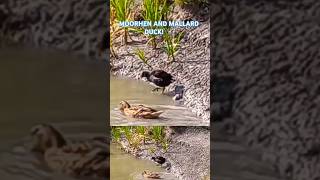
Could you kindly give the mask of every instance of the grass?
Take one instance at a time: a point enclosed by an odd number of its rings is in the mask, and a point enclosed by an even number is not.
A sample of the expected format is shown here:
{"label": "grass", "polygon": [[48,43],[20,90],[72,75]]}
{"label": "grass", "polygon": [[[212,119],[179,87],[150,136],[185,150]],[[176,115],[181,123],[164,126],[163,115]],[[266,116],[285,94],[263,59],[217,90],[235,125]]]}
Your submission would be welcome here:
{"label": "grass", "polygon": [[153,126],[151,130],[152,134],[152,138],[158,143],[159,143],[163,140],[164,136],[164,128],[160,126],[154,126],[154,128]]}
{"label": "grass", "polygon": [[146,58],[145,53],[144,51],[138,48],[137,48],[134,53],[142,62],[150,68],[153,69],[152,66],[148,63],[148,59]]}
{"label": "grass", "polygon": [[168,62],[170,63],[175,61],[175,56],[178,51],[180,47],[181,41],[184,36],[184,32],[180,32],[176,35],[178,36],[172,35],[169,32],[169,30],[165,30],[164,36],[164,50],[166,53],[168,58],[167,59]]}
{"label": "grass", "polygon": [[154,147],[149,147],[149,151],[151,152],[155,152],[155,147],[162,147],[163,150],[167,151],[169,147],[169,141],[166,139],[164,131],[165,131],[165,127],[161,126],[148,127],[138,126],[128,126],[126,127],[112,127],[111,133],[112,135],[112,140],[115,142],[119,142],[124,139],[127,140],[130,146],[135,149],[139,149],[139,148],[147,143],[152,143],[156,146]]}
{"label": "grass", "polygon": [[[134,0],[112,0],[110,1],[111,9],[111,13],[113,10],[113,18],[111,15],[111,21],[114,31],[116,28],[114,27],[118,25],[116,24],[121,21],[130,21],[131,17],[131,13],[132,7],[134,3]],[[128,27],[124,27],[124,43],[127,44],[128,40]]]}
{"label": "grass", "polygon": [[[132,0],[111,0],[111,4],[110,19],[111,23],[110,30],[111,35],[110,42],[110,52],[113,57],[118,58],[114,50],[113,45],[114,39],[124,34],[122,39],[124,44],[128,44],[129,32],[136,32],[134,33],[130,33],[131,35],[138,34],[143,34],[144,28],[153,29],[162,29],[164,33],[161,38],[161,35],[146,35],[147,38],[146,45],[151,45],[152,49],[156,49],[160,46],[161,51],[166,53],[167,57],[168,58],[163,60],[166,61],[168,65],[176,61],[176,56],[181,46],[181,41],[184,36],[185,32],[176,33],[176,34],[172,33],[173,29],[170,27],[153,26],[154,22],[165,21],[169,20],[168,18],[173,9],[176,4],[180,5],[187,4],[194,4],[207,3],[209,0],[174,0],[174,3],[168,0],[142,0],[138,1]],[[153,24],[149,27],[127,27],[125,28],[119,27],[118,22],[121,21],[129,21],[134,20],[134,14],[138,13],[144,21],[149,21]],[[137,48],[133,50],[133,53],[137,59],[142,61],[148,68],[153,69],[153,68],[150,64],[150,60],[146,55],[147,51]]]}
{"label": "grass", "polygon": [[121,138],[121,129],[117,127],[113,127],[112,130],[111,135],[112,133],[112,137],[115,141],[119,141]]}
{"label": "grass", "polygon": [[[167,2],[167,0],[143,0],[143,10],[142,15],[145,21],[151,21],[152,23],[160,21],[166,21],[171,10],[170,6]],[[153,48],[155,49],[157,47],[156,36],[158,35],[148,35],[149,40],[148,40],[147,44],[149,44],[151,42]],[[152,26],[148,27],[151,29],[158,29],[162,27],[156,27],[152,25]]]}

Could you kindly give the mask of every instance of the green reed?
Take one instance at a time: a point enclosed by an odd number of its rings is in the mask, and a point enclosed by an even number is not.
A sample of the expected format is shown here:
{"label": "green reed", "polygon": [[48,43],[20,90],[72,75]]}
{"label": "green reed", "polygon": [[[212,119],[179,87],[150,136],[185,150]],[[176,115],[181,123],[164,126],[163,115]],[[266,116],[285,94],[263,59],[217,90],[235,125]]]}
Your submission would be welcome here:
{"label": "green reed", "polygon": [[[166,152],[169,146],[169,142],[165,137],[165,127],[161,126],[148,127],[140,126],[128,126],[126,127],[113,127],[112,130],[112,136],[113,140],[117,142],[121,139],[122,135],[129,143],[133,148],[137,148],[142,145],[146,143],[147,138],[149,142],[153,142],[157,145],[161,145],[162,149],[163,148]],[[150,150],[155,151],[155,147],[150,147]]]}
{"label": "green reed", "polygon": [[121,129],[117,127],[112,127],[111,130],[112,139],[116,141],[119,141],[121,137]]}
{"label": "green reed", "polygon": [[[114,10],[115,14],[115,19],[117,22],[124,21],[129,21],[131,17],[131,13],[132,7],[134,3],[134,0],[111,0],[110,3],[112,10]],[[124,27],[124,43],[127,44],[128,40],[128,27]],[[115,22],[110,22],[113,23],[117,23]]]}
{"label": "green reed", "polygon": [[[168,5],[167,0],[143,0],[143,10],[142,15],[145,21],[149,21],[153,24],[148,28],[153,29],[158,29],[162,28],[157,26],[153,26],[154,22],[162,21],[166,21],[170,12],[171,9],[169,3]],[[156,36],[158,35],[148,35],[149,40],[148,40],[147,44],[149,44],[151,42],[153,48],[155,49],[157,47]]]}
{"label": "green reed", "polygon": [[176,35],[172,35],[169,33],[169,29],[166,29],[164,35],[163,34],[164,42],[164,50],[166,53],[168,58],[167,59],[168,62],[170,63],[175,61],[175,56],[177,53],[181,45],[181,41],[184,36],[184,32],[180,32]]}
{"label": "green reed", "polygon": [[147,59],[144,51],[138,48],[137,48],[134,53],[142,62],[150,68],[153,69],[151,65],[148,63],[148,59]]}

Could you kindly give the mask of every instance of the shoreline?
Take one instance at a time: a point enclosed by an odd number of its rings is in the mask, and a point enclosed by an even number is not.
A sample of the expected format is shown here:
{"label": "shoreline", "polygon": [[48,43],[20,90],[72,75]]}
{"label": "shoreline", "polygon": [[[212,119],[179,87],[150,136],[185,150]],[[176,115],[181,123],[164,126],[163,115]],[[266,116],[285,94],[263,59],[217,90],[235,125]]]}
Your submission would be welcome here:
{"label": "shoreline", "polygon": [[[209,177],[210,173],[210,131],[208,127],[168,127],[167,130],[170,141],[167,151],[163,150],[162,146],[158,146],[153,143],[147,143],[142,145],[140,149],[136,149],[129,145],[127,140],[124,136],[118,141],[111,143],[116,143],[120,146],[123,151],[136,157],[140,159],[150,160],[151,162],[151,157],[155,156],[155,154],[158,156],[162,156],[166,158],[166,163],[162,167],[166,169],[166,172],[176,176],[178,179],[185,180],[204,179]],[[149,149],[151,147],[156,147],[155,153],[151,153]]]}

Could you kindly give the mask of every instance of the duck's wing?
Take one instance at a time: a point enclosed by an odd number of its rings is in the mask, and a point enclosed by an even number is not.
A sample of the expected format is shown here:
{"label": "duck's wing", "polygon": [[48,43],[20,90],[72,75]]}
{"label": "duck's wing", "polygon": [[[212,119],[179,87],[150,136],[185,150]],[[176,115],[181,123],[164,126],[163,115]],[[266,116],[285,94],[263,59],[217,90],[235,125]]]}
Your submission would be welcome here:
{"label": "duck's wing", "polygon": [[154,119],[159,117],[163,112],[164,111],[158,111],[156,112],[141,112],[138,114],[136,115],[142,117],[149,119]]}
{"label": "duck's wing", "polygon": [[153,112],[157,112],[157,110],[150,107],[148,107],[144,105],[137,105],[137,108],[142,109],[142,111]]}
{"label": "duck's wing", "polygon": [[81,147],[80,143],[78,144],[74,144],[67,147],[56,149],[58,148],[52,148],[48,150],[45,154],[45,160],[49,167],[53,170],[57,172],[64,173],[73,176],[107,177],[107,161],[108,153],[106,149],[96,147],[92,147],[88,151],[84,152],[82,151],[78,151],[76,147]]}
{"label": "duck's wing", "polygon": [[158,179],[160,179],[160,175],[157,173],[152,173],[148,176],[151,178]]}

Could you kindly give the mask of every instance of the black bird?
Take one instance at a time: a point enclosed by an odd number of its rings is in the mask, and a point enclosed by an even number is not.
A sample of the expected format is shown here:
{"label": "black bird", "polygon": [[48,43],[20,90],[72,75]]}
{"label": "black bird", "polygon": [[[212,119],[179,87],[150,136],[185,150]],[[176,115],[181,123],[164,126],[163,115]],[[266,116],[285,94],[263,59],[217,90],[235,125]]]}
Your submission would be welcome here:
{"label": "black bird", "polygon": [[157,163],[161,165],[165,163],[166,159],[165,158],[160,156],[158,156],[150,158]]}
{"label": "black bird", "polygon": [[159,86],[151,91],[157,91],[161,88],[158,87],[161,87],[162,89],[162,94],[164,93],[165,87],[169,85],[174,81],[172,75],[162,70],[155,70],[151,72],[145,71],[143,71],[141,75],[141,78],[145,77],[150,82],[157,86]]}

